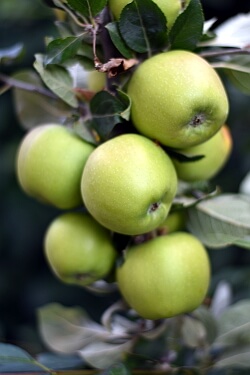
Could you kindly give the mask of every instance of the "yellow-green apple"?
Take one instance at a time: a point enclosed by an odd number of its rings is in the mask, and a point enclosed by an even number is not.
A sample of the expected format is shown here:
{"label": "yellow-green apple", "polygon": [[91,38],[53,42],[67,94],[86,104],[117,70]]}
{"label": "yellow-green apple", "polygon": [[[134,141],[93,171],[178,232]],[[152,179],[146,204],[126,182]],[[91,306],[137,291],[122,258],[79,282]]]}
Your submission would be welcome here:
{"label": "yellow-green apple", "polygon": [[[153,0],[158,6],[164,14],[167,20],[167,25],[169,30],[170,29],[174,23],[179,14],[183,11],[188,4],[190,0],[185,1],[177,0]],[[127,5],[133,1],[131,0],[109,0],[108,4],[109,4],[110,9],[115,19],[119,19],[121,13],[123,8]]]}
{"label": "yellow-green apple", "polygon": [[160,234],[168,234],[174,232],[183,230],[185,228],[186,220],[186,211],[184,210],[177,210],[169,213],[169,214],[162,224],[157,228],[157,232]]}
{"label": "yellow-green apple", "polygon": [[95,147],[86,142],[69,129],[63,126],[56,124],[47,124],[35,127],[24,136],[19,148],[17,158],[17,176],[22,189],[29,195],[39,200],[44,203],[50,204],[62,209],[72,208],[82,204],[80,185],[81,177],[83,168],[89,156]]}
{"label": "yellow-green apple", "polygon": [[230,131],[228,127],[225,124],[214,136],[205,142],[199,145],[178,151],[182,154],[188,157],[203,156],[203,158],[195,161],[180,161],[176,158],[171,158],[174,164],[177,172],[178,178],[184,181],[193,182],[203,180],[207,180],[213,178],[223,167],[226,163],[230,156],[232,149],[232,139]]}
{"label": "yellow-green apple", "polygon": [[110,232],[104,228],[89,215],[81,212],[69,212],[61,215],[53,220],[46,231],[44,245],[46,258],[51,269],[60,280],[66,283],[82,286],[89,285],[100,279],[105,278],[113,268],[116,257],[116,252],[113,245]]}
{"label": "yellow-green apple", "polygon": [[176,173],[170,158],[160,146],[151,140],[141,135],[135,134],[124,134],[116,137],[105,142],[96,148],[90,156],[84,168],[81,185],[83,201],[88,210],[93,217],[104,226],[113,231],[124,234],[133,235],[149,232],[157,227],[165,220],[170,208],[177,189],[177,182]]}
{"label": "yellow-green apple", "polygon": [[160,53],[147,59],[139,65],[133,74],[127,88],[127,92],[132,101],[131,116],[132,121],[140,133],[158,141],[167,146],[175,148],[187,148],[204,142],[215,134],[225,122],[228,114],[229,106],[226,92],[223,84],[217,73],[205,59],[192,52],[179,50]]}
{"label": "yellow-green apple", "polygon": [[189,312],[197,308],[202,302],[208,290],[210,279],[210,263],[206,250],[200,241],[191,234],[183,232],[176,232],[171,234],[157,237],[139,245],[135,245],[126,251],[123,264],[117,267],[117,280],[120,292],[128,304],[142,317],[148,319],[159,319],[166,318]]}

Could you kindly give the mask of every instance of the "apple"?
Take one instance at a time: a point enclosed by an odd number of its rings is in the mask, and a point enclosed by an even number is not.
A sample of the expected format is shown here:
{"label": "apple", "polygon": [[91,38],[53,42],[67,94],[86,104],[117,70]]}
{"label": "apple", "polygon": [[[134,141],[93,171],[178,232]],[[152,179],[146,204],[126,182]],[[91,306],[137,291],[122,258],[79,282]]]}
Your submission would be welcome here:
{"label": "apple", "polygon": [[80,185],[82,171],[87,159],[95,147],[84,141],[68,128],[57,124],[48,124],[35,127],[25,135],[20,145],[17,156],[17,177],[21,187],[26,193],[44,203],[52,205],[61,209],[67,209],[76,207],[82,204]]}
{"label": "apple", "polygon": [[105,73],[98,72],[97,70],[87,71],[87,88],[92,91],[95,92],[96,92],[100,91],[104,89],[106,84],[106,77]]}
{"label": "apple", "polygon": [[184,313],[190,312],[197,308],[202,302],[206,295],[209,286],[210,278],[210,263],[206,250],[200,241],[192,235],[184,232],[176,232],[171,234],[157,237],[153,239],[138,245],[134,245],[125,252],[124,261],[122,265],[117,267],[116,275],[119,288],[122,295],[131,308],[135,310],[142,318],[154,320],[172,317]]}
{"label": "apple", "polygon": [[215,134],[225,122],[228,114],[229,106],[226,92],[219,76],[208,62],[196,54],[188,51],[177,50],[163,52],[147,59],[139,65],[133,74],[127,88],[127,92],[132,101],[131,112],[131,119],[138,131],[149,138],[156,139],[164,145],[175,148],[187,148],[204,142]]}
{"label": "apple", "polygon": [[[185,1],[177,0],[153,0],[158,6],[164,14],[167,20],[167,23],[168,29],[171,29],[175,21],[178,16],[185,8],[189,2],[190,0]],[[109,4],[110,9],[115,19],[119,19],[121,13],[123,8],[127,5],[133,1],[131,0],[109,0],[108,4]]]}
{"label": "apple", "polygon": [[116,137],[105,142],[96,148],[90,156],[84,168],[82,177],[81,186],[83,201],[86,207],[92,216],[105,227],[115,232],[130,235],[135,235],[148,232],[159,226],[165,219],[169,211],[177,189],[177,182],[176,173],[170,158],[162,148],[151,140],[141,135],[135,134],[124,134]]}
{"label": "apple", "polygon": [[191,157],[203,155],[203,158],[192,162],[180,161],[175,158],[171,158],[177,171],[178,178],[184,181],[193,182],[203,180],[207,180],[213,178],[223,167],[226,163],[230,156],[232,149],[232,139],[230,131],[228,127],[225,124],[214,136],[205,142],[199,145],[178,151],[182,154],[186,156]]}
{"label": "apple", "polygon": [[186,220],[186,211],[181,209],[179,210],[173,211],[169,213],[169,214],[162,224],[157,228],[157,232],[161,235],[162,234],[167,234],[178,231],[182,230],[185,228]]}
{"label": "apple", "polygon": [[112,269],[116,258],[116,252],[112,242],[111,234],[91,217],[87,214],[82,212],[69,212],[61,215],[54,219],[46,231],[44,245],[46,258],[52,270],[59,279],[64,282],[69,284],[73,284],[81,286],[86,286],[107,276]]}

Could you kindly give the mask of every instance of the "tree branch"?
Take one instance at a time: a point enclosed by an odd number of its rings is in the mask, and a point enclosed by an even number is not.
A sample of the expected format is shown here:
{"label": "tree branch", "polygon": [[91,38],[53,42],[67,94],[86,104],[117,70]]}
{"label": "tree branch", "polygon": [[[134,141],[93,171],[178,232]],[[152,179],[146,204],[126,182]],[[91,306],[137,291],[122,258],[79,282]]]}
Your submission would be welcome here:
{"label": "tree branch", "polygon": [[223,49],[215,51],[208,51],[199,53],[200,56],[203,57],[214,57],[226,55],[243,54],[250,54],[250,48],[246,47],[248,48],[236,49],[238,48]]}
{"label": "tree branch", "polygon": [[58,97],[46,88],[37,86],[20,80],[18,80],[0,73],[0,81],[12,87],[18,88],[23,90],[37,93],[48,97],[54,99],[58,99]]}

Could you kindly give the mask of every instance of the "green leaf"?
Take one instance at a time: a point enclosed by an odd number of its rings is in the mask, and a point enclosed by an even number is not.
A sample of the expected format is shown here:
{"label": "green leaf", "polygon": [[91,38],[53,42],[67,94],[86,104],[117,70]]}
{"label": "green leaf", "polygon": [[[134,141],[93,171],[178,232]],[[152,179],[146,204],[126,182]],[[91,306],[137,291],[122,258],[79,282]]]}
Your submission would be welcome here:
{"label": "green leaf", "polygon": [[56,65],[49,65],[46,67],[44,67],[43,60],[43,56],[40,54],[36,54],[35,57],[36,59],[34,63],[34,67],[39,74],[40,74],[41,78],[48,88],[69,105],[75,109],[78,105],[77,100],[73,91],[73,84],[72,79],[70,75],[66,69],[60,66]]}
{"label": "green leaf", "polygon": [[[247,369],[247,372],[244,372],[244,374],[248,374],[249,373],[250,363],[250,346],[245,346],[247,347],[236,347],[230,350],[226,351],[226,353],[222,356],[220,358],[214,365],[214,368],[220,369],[224,368],[228,370],[232,368],[236,370],[235,375],[239,375],[243,373],[239,370],[242,369]],[[228,375],[233,374],[228,372],[227,372]]]}
{"label": "green leaf", "polygon": [[188,216],[187,225],[189,230],[195,235],[207,246],[213,248],[219,248],[234,244],[245,247],[250,249],[250,196],[239,194],[222,194],[211,199],[200,202],[195,207],[188,210]]}
{"label": "green leaf", "polygon": [[52,64],[61,64],[75,56],[81,44],[81,36],[75,37],[70,36],[72,37],[67,37],[63,39],[61,38],[56,39],[49,43],[47,47],[47,54],[45,58],[45,65]]}
{"label": "green leaf", "polygon": [[[19,121],[23,128],[27,130],[32,128],[42,123],[63,123],[71,114],[71,108],[65,103],[62,100],[49,98],[44,95],[34,92],[17,88],[13,88],[15,111]],[[35,87],[42,88],[44,87],[40,78],[33,70],[24,70],[14,74],[13,78],[26,83],[34,85]]]}
{"label": "green leaf", "polygon": [[170,43],[171,49],[175,49],[194,50],[201,38],[203,33],[204,16],[201,4],[199,0],[191,0],[184,12],[179,15],[170,31],[169,36]]}
{"label": "green leaf", "polygon": [[52,303],[38,309],[38,320],[40,333],[43,340],[49,348],[58,352],[71,354],[91,343],[101,339],[106,338],[110,334],[102,326],[96,323],[89,318],[84,310],[79,307],[68,308],[56,303]]}
{"label": "green leaf", "polygon": [[222,62],[220,67],[224,68],[226,72],[228,77],[231,81],[233,85],[245,94],[250,95],[250,54],[246,55],[243,55],[232,58],[228,61],[224,63],[224,66],[222,66]]}
{"label": "green leaf", "polygon": [[92,18],[96,16],[106,5],[107,4],[107,0],[67,0],[67,2],[73,9],[81,14],[86,17],[91,19]]}
{"label": "green leaf", "polygon": [[24,47],[22,43],[17,43],[12,46],[7,48],[1,49],[0,50],[0,63],[7,64],[14,61],[18,59],[23,56],[24,51]]}
{"label": "green leaf", "polygon": [[192,315],[202,323],[206,331],[206,340],[209,344],[213,343],[217,336],[218,330],[218,324],[211,311],[203,305],[202,305],[192,312]]}
{"label": "green leaf", "polygon": [[118,22],[110,22],[105,26],[107,29],[109,33],[111,39],[113,43],[117,49],[124,57],[128,59],[133,57],[133,53],[126,44],[120,33],[119,26]]}
{"label": "green leaf", "polygon": [[131,373],[123,363],[119,363],[114,365],[113,365],[106,370],[99,374],[102,375],[131,375]]}
{"label": "green leaf", "polygon": [[167,39],[167,34],[166,17],[157,5],[151,0],[134,0],[123,8],[119,22],[119,28],[122,36],[128,46],[133,50],[140,53],[148,52],[150,55],[155,50],[159,49],[166,45]]}
{"label": "green leaf", "polygon": [[110,133],[117,124],[122,122],[122,119],[127,119],[129,115],[130,102],[129,97],[125,94],[120,91],[117,97],[111,94],[106,91],[99,91],[93,98],[90,103],[90,107],[93,118],[93,124],[96,130],[102,139],[106,139]]}
{"label": "green leaf", "polygon": [[121,361],[126,353],[130,352],[133,345],[132,340],[130,340],[120,344],[101,342],[96,342],[88,345],[83,349],[78,351],[78,354],[91,366],[101,369],[106,369],[115,364]]}
{"label": "green leaf", "polygon": [[[37,361],[28,353],[21,348],[13,345],[9,344],[0,343],[0,373],[14,373],[37,371],[41,372],[41,367]],[[42,372],[45,373],[45,371]]]}
{"label": "green leaf", "polygon": [[182,337],[183,341],[185,345],[191,348],[197,348],[204,345],[204,344],[206,340],[206,331],[204,326],[201,321],[190,316],[187,315],[183,317],[183,321],[181,329]]}
{"label": "green leaf", "polygon": [[83,361],[78,355],[74,354],[69,355],[57,353],[43,352],[44,353],[39,353],[36,357],[40,364],[41,364],[51,369],[56,370],[63,370],[82,369],[84,365]]}

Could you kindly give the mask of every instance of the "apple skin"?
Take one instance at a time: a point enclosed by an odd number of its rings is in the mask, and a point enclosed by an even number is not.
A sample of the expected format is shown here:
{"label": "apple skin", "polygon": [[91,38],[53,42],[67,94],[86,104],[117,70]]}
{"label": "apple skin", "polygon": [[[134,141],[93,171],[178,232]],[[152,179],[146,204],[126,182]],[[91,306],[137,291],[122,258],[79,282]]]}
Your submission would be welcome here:
{"label": "apple skin", "polygon": [[47,124],[38,126],[34,128],[26,134],[21,143],[17,155],[17,177],[21,187],[30,196],[44,203],[49,204],[61,209],[68,209],[82,205],[80,186],[82,171],[88,157],[94,149],[94,146],[87,143],[66,127],[56,124]]}
{"label": "apple skin", "polygon": [[185,229],[187,216],[185,210],[178,210],[176,211],[170,212],[166,219],[165,220],[157,229],[157,231],[160,235],[174,233],[172,232],[180,231]]}
{"label": "apple skin", "polygon": [[83,201],[86,207],[92,216],[105,227],[115,232],[130,235],[135,235],[148,232],[158,227],[160,223],[164,221],[168,213],[177,189],[177,182],[176,173],[170,158],[161,147],[149,139],[137,134],[123,134],[107,141],[95,149],[88,159],[83,172],[81,186]]}
{"label": "apple skin", "polygon": [[136,246],[132,247],[126,251],[124,263],[117,267],[116,276],[120,292],[126,301],[142,318],[155,320],[172,317],[184,313],[190,312],[197,308],[202,302],[206,295],[209,286],[210,278],[210,262],[206,251],[201,242],[191,234],[183,232],[176,232],[165,236],[160,236]]}
{"label": "apple skin", "polygon": [[[175,21],[178,16],[183,10],[186,7],[190,0],[186,1],[184,6],[182,1],[180,0],[172,0],[168,1],[164,0],[153,0],[163,12],[167,20],[167,23],[168,29],[171,29]],[[121,13],[123,8],[133,0],[109,0],[109,6],[111,11],[114,16],[115,19],[119,19]]]}
{"label": "apple skin", "polygon": [[102,279],[110,272],[114,266],[115,260],[117,255],[113,245],[110,232],[104,228],[86,213],[78,212],[70,212],[61,215],[52,221],[46,232],[44,244],[46,258],[54,274],[62,281],[66,283],[82,286],[86,286],[91,284],[95,281]]}
{"label": "apple skin", "polygon": [[204,180],[208,180],[216,176],[226,163],[230,156],[232,149],[232,139],[230,131],[228,127],[225,124],[214,136],[205,142],[201,144],[187,149],[179,150],[180,153],[186,156],[193,157],[191,156],[205,155],[202,159],[191,162],[181,162],[174,158],[172,158],[175,167],[177,172],[178,178],[184,181],[191,182],[199,181]]}
{"label": "apple skin", "polygon": [[189,51],[174,50],[158,54],[146,60],[139,65],[133,74],[127,88],[127,92],[132,101],[131,112],[131,118],[134,125],[140,133],[150,138],[155,139],[164,145],[174,148],[187,148],[204,142],[213,136],[225,122],[229,109],[227,95],[219,76],[209,63],[199,56]]}

